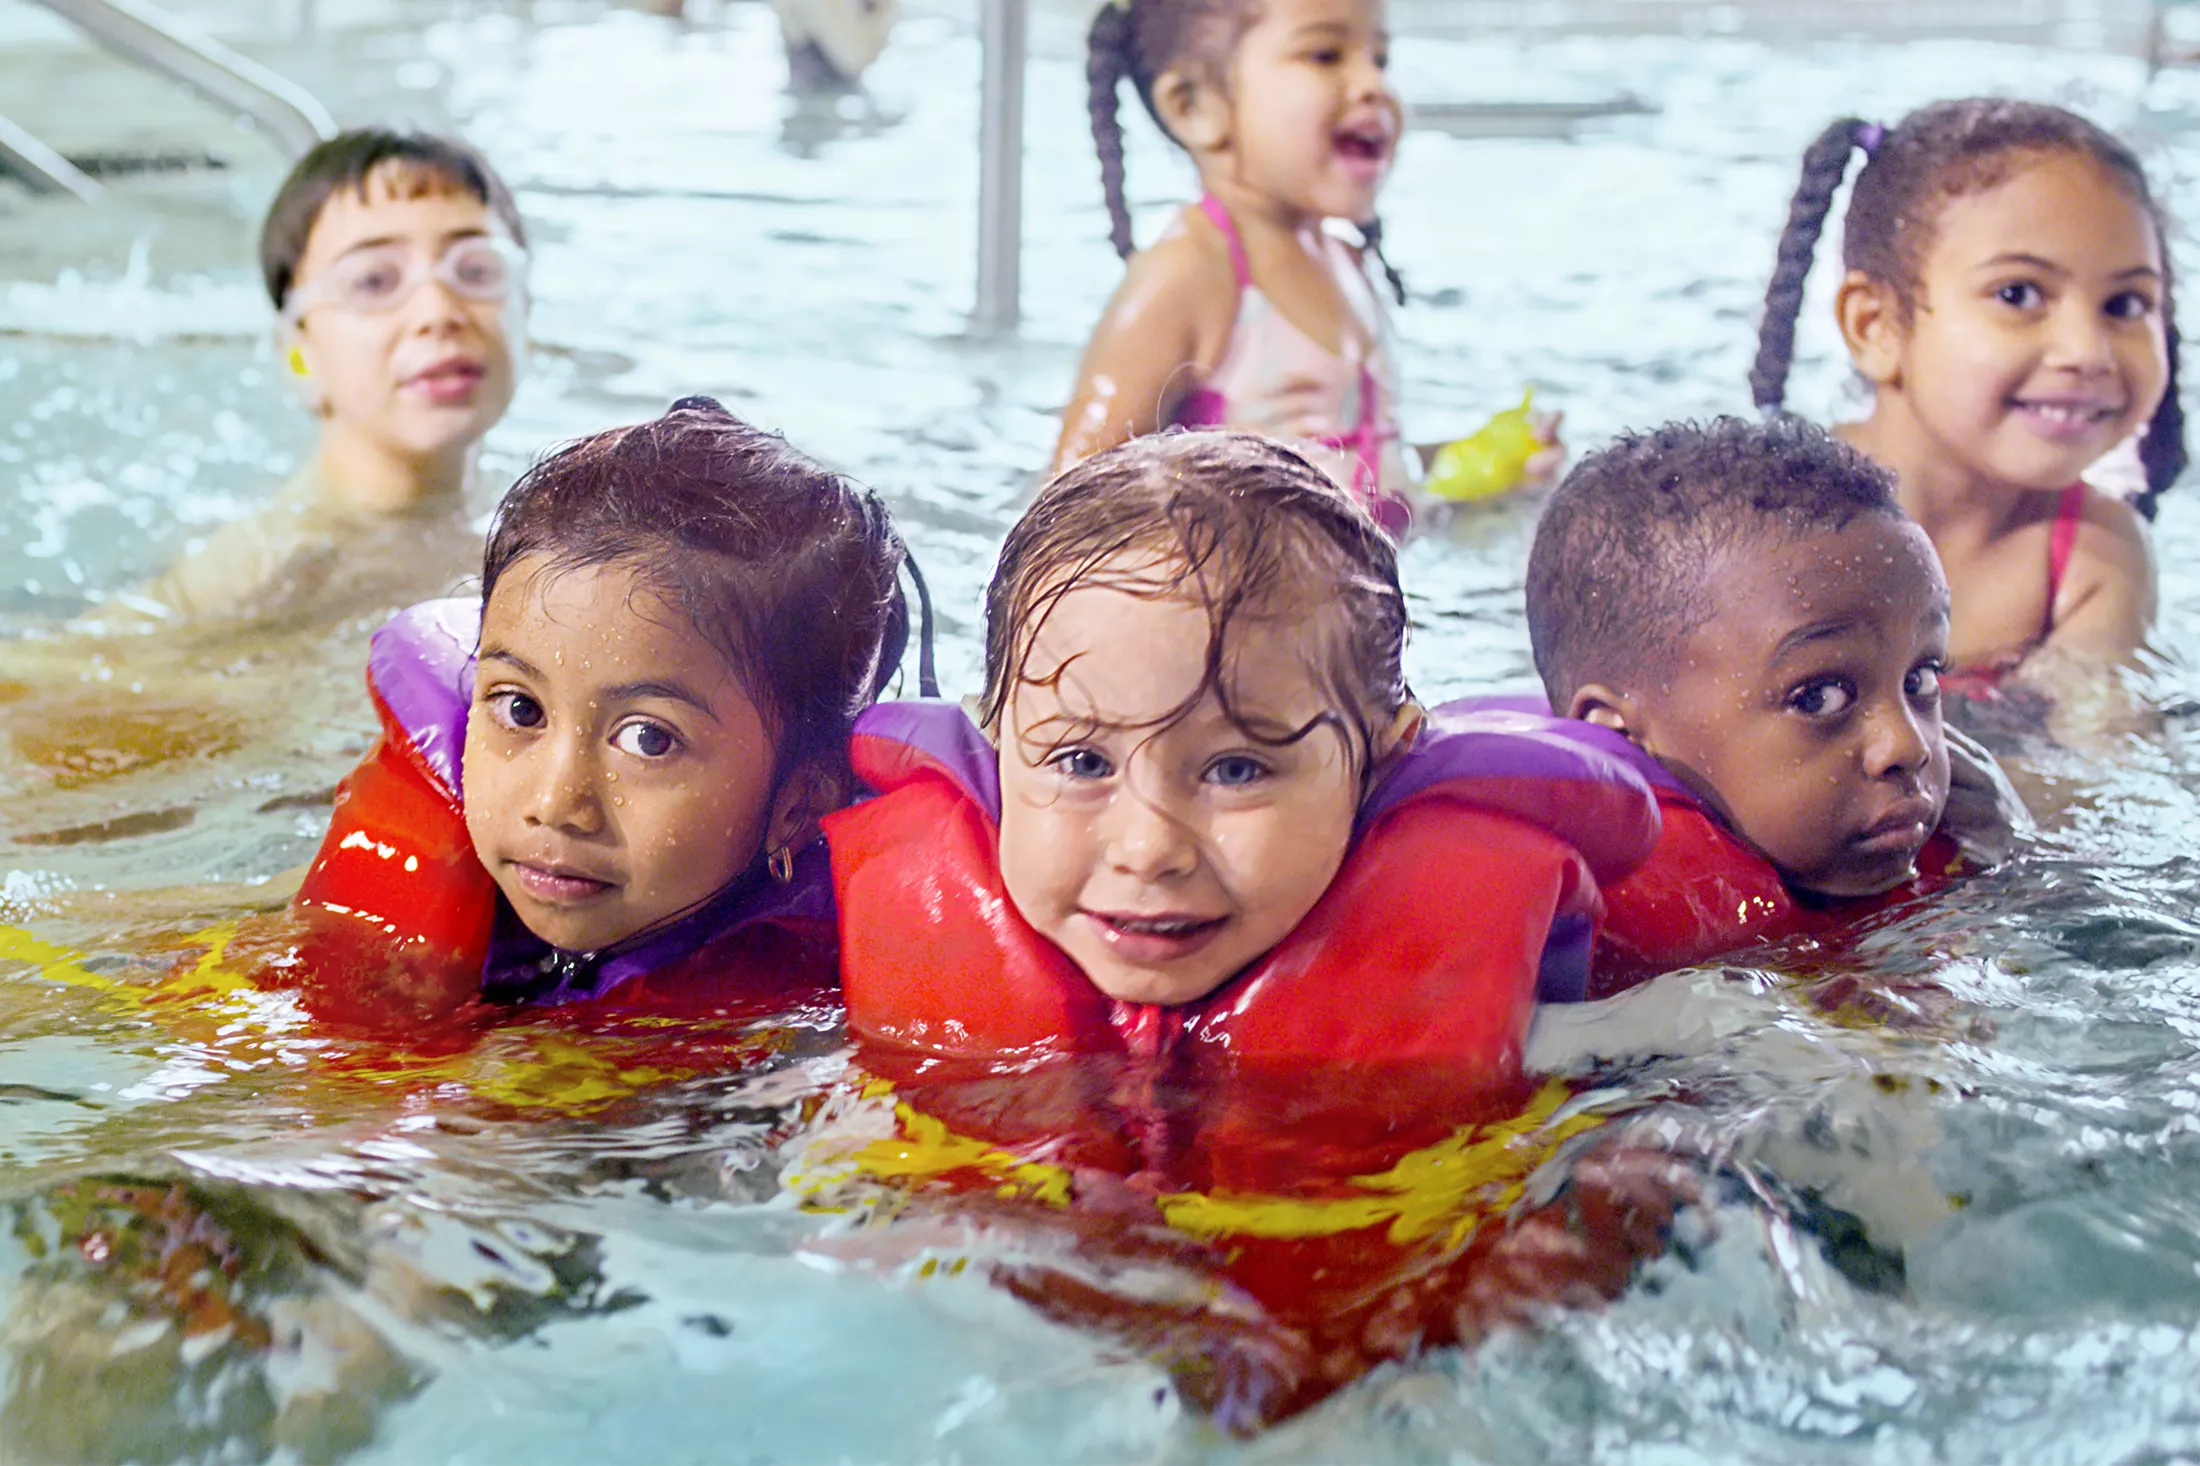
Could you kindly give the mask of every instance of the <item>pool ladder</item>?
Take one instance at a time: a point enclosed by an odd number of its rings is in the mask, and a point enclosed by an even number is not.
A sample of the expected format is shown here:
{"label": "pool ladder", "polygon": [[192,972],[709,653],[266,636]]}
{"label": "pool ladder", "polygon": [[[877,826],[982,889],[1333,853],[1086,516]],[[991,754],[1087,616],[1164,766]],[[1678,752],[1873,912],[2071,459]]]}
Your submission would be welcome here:
{"label": "pool ladder", "polygon": [[[336,131],[333,118],[315,98],[293,83],[206,37],[193,35],[176,20],[136,0],[32,0],[73,24],[101,48],[135,65],[175,80],[269,137],[284,152],[294,158]],[[0,170],[13,174],[35,190],[69,194],[88,201],[99,197],[99,185],[76,166],[5,117],[0,117]]]}

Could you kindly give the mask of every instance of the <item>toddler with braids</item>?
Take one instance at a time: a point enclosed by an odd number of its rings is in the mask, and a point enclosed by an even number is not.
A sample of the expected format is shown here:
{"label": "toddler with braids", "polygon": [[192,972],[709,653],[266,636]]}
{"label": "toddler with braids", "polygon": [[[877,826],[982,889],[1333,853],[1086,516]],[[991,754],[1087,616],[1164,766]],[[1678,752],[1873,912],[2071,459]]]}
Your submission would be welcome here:
{"label": "toddler with braids", "polygon": [[[1875,393],[1871,414],[1839,435],[1896,472],[1901,505],[1926,530],[1943,562],[1953,598],[1947,690],[1982,694],[2024,662],[2028,679],[2054,664],[2085,669],[2129,660],[2151,632],[2157,579],[2143,520],[2186,463],[2175,377],[2177,345],[2162,217],[2133,151],[2089,122],[2059,108],[2005,99],[1932,103],[1890,128],[1849,118],[1830,125],[1808,149],[1769,291],[1751,388],[1760,409],[1781,408],[1805,274],[1851,152],[1866,153],[1846,215],[1837,318],[1852,359]],[[2147,486],[2134,505],[2088,487],[2079,475],[2139,430]]]}
{"label": "toddler with braids", "polygon": [[[1401,106],[1384,75],[1388,47],[1383,0],[1111,0],[1092,23],[1088,58],[1092,119],[1116,250],[1129,259],[1128,272],[1088,346],[1056,451],[1055,472],[1126,440],[1170,425],[1231,427],[1290,442],[1348,488],[1393,538],[1402,537],[1412,518],[1395,410],[1396,384],[1384,307],[1365,270],[1363,254],[1380,259],[1376,201],[1403,128]],[[1150,249],[1134,254],[1126,198],[1117,90],[1126,77],[1163,131],[1193,157],[1204,193]],[[1357,228],[1356,244],[1330,232],[1334,220]],[[1385,262],[1389,285],[1403,303],[1402,283]]]}

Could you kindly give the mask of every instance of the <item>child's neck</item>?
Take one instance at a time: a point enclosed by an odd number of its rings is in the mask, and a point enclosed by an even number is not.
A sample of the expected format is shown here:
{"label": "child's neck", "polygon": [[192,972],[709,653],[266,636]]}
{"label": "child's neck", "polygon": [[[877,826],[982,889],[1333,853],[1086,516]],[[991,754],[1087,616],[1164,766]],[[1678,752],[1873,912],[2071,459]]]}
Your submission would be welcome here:
{"label": "child's neck", "polygon": [[1221,203],[1242,235],[1297,240],[1320,229],[1322,219],[1237,178],[1226,157],[1207,161],[1199,169],[1203,190]]}
{"label": "child's neck", "polygon": [[1947,556],[1949,540],[1973,544],[1992,541],[2034,519],[2031,490],[1974,472],[1941,452],[1900,393],[1881,391],[1869,418],[1839,428],[1838,437],[1897,475],[1897,501]]}
{"label": "child's neck", "polygon": [[351,517],[371,518],[397,516],[447,508],[459,503],[471,481],[479,444],[466,444],[441,453],[417,457],[400,455],[333,420],[324,426],[314,460],[319,479],[315,500],[317,507]]}

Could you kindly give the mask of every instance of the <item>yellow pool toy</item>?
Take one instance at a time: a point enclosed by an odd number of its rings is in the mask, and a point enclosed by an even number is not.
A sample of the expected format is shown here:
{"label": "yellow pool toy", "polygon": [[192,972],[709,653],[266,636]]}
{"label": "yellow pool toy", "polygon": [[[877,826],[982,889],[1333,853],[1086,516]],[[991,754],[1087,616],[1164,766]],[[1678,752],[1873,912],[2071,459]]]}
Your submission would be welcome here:
{"label": "yellow pool toy", "polygon": [[1527,463],[1548,445],[1538,438],[1529,417],[1534,394],[1531,386],[1516,407],[1498,413],[1473,434],[1440,446],[1433,455],[1422,487],[1435,497],[1458,502],[1475,502],[1493,499],[1521,487],[1527,480]]}

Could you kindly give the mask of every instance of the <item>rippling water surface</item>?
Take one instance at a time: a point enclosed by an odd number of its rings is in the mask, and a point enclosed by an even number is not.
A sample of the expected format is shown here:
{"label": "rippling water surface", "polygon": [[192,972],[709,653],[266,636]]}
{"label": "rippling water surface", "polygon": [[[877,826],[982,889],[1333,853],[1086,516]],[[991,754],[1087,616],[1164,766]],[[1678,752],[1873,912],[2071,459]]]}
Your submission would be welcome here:
{"label": "rippling water surface", "polygon": [[[2085,755],[2005,737],[2049,817],[2035,851],[1871,941],[1893,1004],[1859,1001],[1813,971],[1684,973],[1538,1032],[1539,1058],[1610,1093],[1628,1132],[1714,1161],[1684,1252],[1652,1264],[1618,1303],[1378,1373],[1283,1428],[1238,1441],[1188,1416],[1151,1363],[1037,1314],[943,1258],[1015,1255],[1016,1241],[880,1243],[855,1214],[803,1208],[780,1172],[848,1065],[829,1011],[761,1035],[723,1032],[714,1073],[651,1033],[565,1016],[409,1047],[317,1030],[286,997],[229,980],[253,887],[311,854],[333,785],[370,734],[359,669],[378,606],[345,604],[301,626],[139,639],[62,630],[209,528],[262,500],[308,440],[274,381],[249,255],[256,214],[280,170],[248,137],[221,138],[232,169],[125,181],[100,211],[0,193],[0,1009],[0,1459],[468,1461],[2165,1460],[2200,1451],[2200,924],[2200,785],[2183,728]],[[973,249],[976,40],[962,12],[910,14],[859,101],[792,104],[764,7],[713,9],[699,26],[583,5],[366,23],[262,51],[357,121],[386,109],[464,130],[506,170],[538,241],[533,369],[486,462],[501,483],[542,445],[706,391],[886,491],[940,596],[948,685],[973,681],[977,599],[995,547],[1045,457],[1080,342],[1118,272],[1104,244],[1071,18],[1035,17],[1024,332],[1011,344],[964,339]],[[1779,50],[1740,40],[1407,40],[1396,66],[1409,99],[1646,97],[1657,112],[1593,125],[1572,141],[1412,138],[1386,198],[1387,239],[1419,299],[1400,316],[1410,433],[1463,431],[1533,380],[1579,447],[1624,426],[1740,408],[1757,298],[1801,144],[1831,115],[1889,115],[1936,95],[2007,89],[2080,105],[2143,146],[2175,206],[2200,168],[2200,81],[2092,53],[1953,42]],[[1533,511],[1508,505],[1424,537],[1408,550],[1415,682],[1432,699],[1527,676],[1517,588]],[[73,142],[190,112],[67,50],[0,63],[76,93]],[[2200,514],[2172,495],[2159,528],[2171,648],[2195,644]],[[1796,400],[1825,415],[1853,405],[1832,357],[1821,273]],[[1149,234],[1188,180],[1156,138],[1137,135],[1130,177]],[[130,894],[199,880],[231,884],[180,903]]]}

